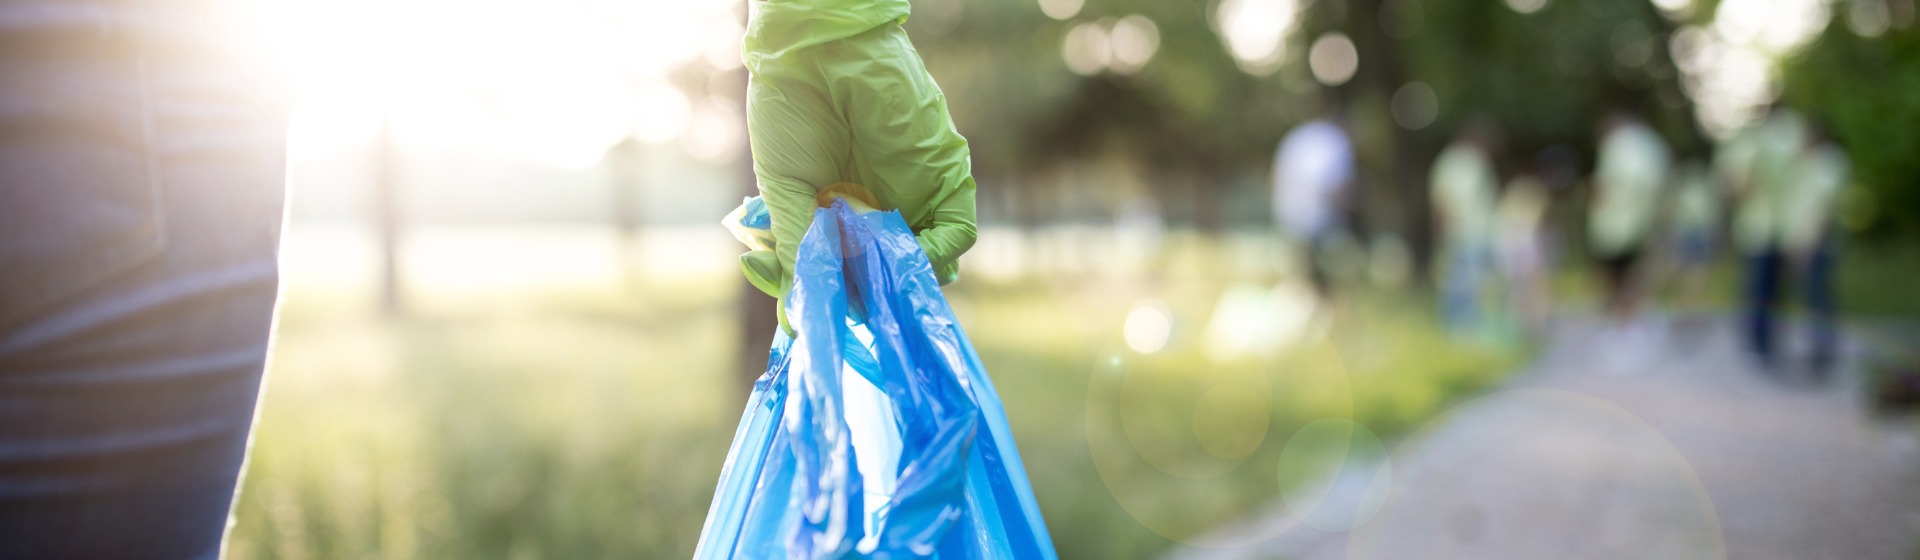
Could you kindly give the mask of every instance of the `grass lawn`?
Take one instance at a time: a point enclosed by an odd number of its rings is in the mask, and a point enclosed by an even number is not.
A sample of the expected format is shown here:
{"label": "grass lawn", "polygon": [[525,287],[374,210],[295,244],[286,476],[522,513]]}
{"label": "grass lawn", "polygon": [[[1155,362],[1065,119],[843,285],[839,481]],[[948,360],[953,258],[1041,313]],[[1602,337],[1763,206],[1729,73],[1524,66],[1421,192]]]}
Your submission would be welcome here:
{"label": "grass lawn", "polygon": [[[283,307],[266,396],[230,547],[233,558],[685,558],[691,556],[744,396],[744,385],[734,375],[736,278],[653,282],[628,295],[557,290],[421,299],[404,319],[380,319],[362,293],[290,288]],[[1045,516],[1063,558],[1142,559],[1274,499],[1283,489],[1325,473],[1280,464],[1281,451],[1298,428],[1320,418],[1348,418],[1388,441],[1430,419],[1445,403],[1493,382],[1519,358],[1517,352],[1452,342],[1433,328],[1425,301],[1379,294],[1350,297],[1335,319],[1282,351],[1227,359],[1206,358],[1206,326],[1227,280],[1189,273],[1140,282],[1088,286],[1041,282],[955,285],[949,295],[1001,393]],[[1146,355],[1130,350],[1120,334],[1129,309],[1148,294],[1165,303],[1173,327],[1164,350]],[[1314,465],[1338,465],[1345,446],[1295,445],[1334,458]]]}

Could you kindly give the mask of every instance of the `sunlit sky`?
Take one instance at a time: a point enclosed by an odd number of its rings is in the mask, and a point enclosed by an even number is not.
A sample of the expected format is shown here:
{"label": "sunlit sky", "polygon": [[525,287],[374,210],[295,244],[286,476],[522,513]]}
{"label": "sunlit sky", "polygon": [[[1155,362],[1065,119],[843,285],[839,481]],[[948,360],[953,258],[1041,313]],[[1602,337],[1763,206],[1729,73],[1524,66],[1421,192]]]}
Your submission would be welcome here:
{"label": "sunlit sky", "polygon": [[[677,87],[668,77],[692,69],[718,73],[738,68],[740,28],[737,0],[585,0],[577,2],[530,0],[251,0],[253,30],[282,57],[285,74],[298,92],[291,147],[296,158],[363,149],[385,117],[403,148],[449,149],[514,157],[566,169],[583,169],[599,161],[606,148],[630,137],[653,144],[675,144],[697,159],[728,162],[743,152],[738,101],[710,98],[703,87]],[[1684,26],[1670,44],[1704,126],[1717,134],[1741,125],[1778,93],[1772,61],[1802,46],[1833,18],[1826,0],[1724,0],[1708,26]],[[1344,36],[1296,37],[1295,26],[1302,3],[1295,0],[1222,0],[1212,21],[1222,45],[1250,74],[1265,75],[1291,60],[1312,63],[1315,77],[1329,85],[1343,82],[1366,54],[1354,55]],[[1083,0],[1037,0],[1034,7],[1057,19],[1078,21],[1067,35],[1061,53],[1069,68],[1081,74],[1136,71],[1152,58],[1160,37],[1154,22],[1140,16],[1079,22]],[[1843,14],[1855,29],[1885,29],[1886,10]],[[1691,0],[1660,0],[1656,6],[1677,18],[1691,12]],[[1552,0],[1507,2],[1523,15],[1547,7]]]}
{"label": "sunlit sky", "polygon": [[691,154],[713,160],[731,159],[740,151],[737,102],[716,101],[699,92],[692,96],[668,81],[675,69],[702,68],[721,73],[738,67],[741,27],[733,0],[651,0],[560,2],[529,0],[256,0],[254,27],[276,51],[298,95],[291,139],[295,158],[364,146],[384,116],[403,147],[449,148],[522,157],[564,168],[583,168],[597,162],[606,148],[630,136],[651,143],[681,142]]}

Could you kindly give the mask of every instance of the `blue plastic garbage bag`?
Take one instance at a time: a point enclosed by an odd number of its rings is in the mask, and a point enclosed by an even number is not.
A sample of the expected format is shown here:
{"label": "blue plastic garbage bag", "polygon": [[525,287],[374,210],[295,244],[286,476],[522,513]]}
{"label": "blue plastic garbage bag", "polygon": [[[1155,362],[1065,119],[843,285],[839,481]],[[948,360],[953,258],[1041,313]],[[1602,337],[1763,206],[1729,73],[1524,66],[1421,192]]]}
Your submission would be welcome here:
{"label": "blue plastic garbage bag", "polygon": [[858,212],[837,201],[832,209],[819,209],[798,251],[793,292],[785,304],[795,335],[776,334],[766,373],[757,380],[734,439],[694,558],[699,559],[936,558],[942,560],[1056,558],[997,396],[984,369],[941,292],[933,268],[898,212]]}

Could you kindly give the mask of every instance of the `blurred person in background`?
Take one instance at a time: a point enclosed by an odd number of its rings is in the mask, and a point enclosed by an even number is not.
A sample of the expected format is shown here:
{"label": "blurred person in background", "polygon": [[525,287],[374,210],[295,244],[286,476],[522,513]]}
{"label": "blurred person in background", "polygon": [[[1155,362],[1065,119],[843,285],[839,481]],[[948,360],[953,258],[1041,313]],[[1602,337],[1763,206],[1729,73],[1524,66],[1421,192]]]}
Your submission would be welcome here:
{"label": "blurred person in background", "polygon": [[1508,182],[1497,203],[1497,261],[1505,282],[1509,308],[1517,327],[1526,332],[1535,332],[1544,324],[1548,311],[1548,296],[1544,273],[1546,266],[1541,237],[1541,226],[1547,205],[1546,185],[1532,175],[1523,175]]}
{"label": "blurred person in background", "polygon": [[1324,301],[1332,297],[1328,267],[1330,246],[1344,233],[1348,188],[1354,177],[1353,149],[1348,136],[1335,121],[1323,118],[1304,123],[1289,132],[1278,147],[1273,168],[1274,213],[1283,233],[1304,256],[1316,294]]}
{"label": "blurred person in background", "polygon": [[1713,175],[1702,163],[1695,161],[1680,165],[1677,172],[1669,211],[1675,267],[1673,274],[1678,301],[1690,309],[1702,309],[1709,305],[1711,270],[1720,239],[1721,213],[1721,190]]}
{"label": "blurred person in background", "polygon": [[1738,199],[1734,225],[1735,240],[1744,259],[1742,295],[1747,348],[1761,368],[1770,368],[1774,362],[1773,310],[1783,284],[1783,257],[1780,239],[1781,219],[1786,191],[1793,181],[1795,158],[1806,143],[1805,123],[1795,111],[1778,107],[1763,121],[1738,133],[1726,142],[1716,163],[1724,175],[1732,179]]}
{"label": "blurred person in background", "polygon": [[1600,269],[1604,287],[1604,310],[1616,329],[1629,334],[1639,331],[1635,321],[1641,291],[1640,264],[1657,221],[1662,188],[1667,180],[1669,153],[1665,142],[1637,116],[1626,112],[1618,112],[1608,117],[1602,127],[1594,180],[1594,197],[1589,207],[1588,232],[1589,248]]}
{"label": "blurred person in background", "polygon": [[1851,179],[1851,168],[1847,153],[1826,138],[1823,127],[1812,123],[1808,128],[1807,145],[1796,159],[1795,182],[1783,198],[1785,212],[1782,225],[1782,246],[1800,284],[1808,317],[1810,342],[1808,361],[1815,374],[1825,376],[1836,358],[1838,338],[1836,319],[1837,305],[1834,277],[1838,255],[1837,218],[1841,198]]}
{"label": "blurred person in background", "polygon": [[1837,353],[1836,299],[1832,281],[1837,249],[1835,218],[1842,192],[1850,180],[1850,165],[1844,151],[1824,139],[1817,126],[1811,125],[1790,111],[1782,111],[1764,126],[1765,144],[1756,163],[1762,196],[1754,198],[1767,206],[1748,210],[1743,206],[1743,217],[1757,224],[1764,218],[1769,226],[1764,232],[1755,224],[1751,235],[1769,234],[1753,241],[1756,248],[1749,258],[1747,301],[1749,347],[1764,367],[1774,367],[1779,353],[1774,314],[1790,277],[1797,284],[1808,319],[1808,363],[1816,377],[1825,377]]}
{"label": "blurred person in background", "polygon": [[1442,265],[1438,268],[1443,321],[1454,334],[1479,334],[1482,324],[1484,286],[1491,258],[1491,242],[1495,209],[1496,172],[1491,161],[1493,130],[1487,122],[1479,121],[1465,127],[1436,159],[1430,172],[1430,194],[1441,244]]}
{"label": "blurred person in background", "polygon": [[255,414],[279,285],[277,255],[283,208],[287,111],[276,74],[254,45],[235,44],[235,14],[200,3],[89,3],[0,4],[0,213],[0,558],[211,559],[219,557]]}

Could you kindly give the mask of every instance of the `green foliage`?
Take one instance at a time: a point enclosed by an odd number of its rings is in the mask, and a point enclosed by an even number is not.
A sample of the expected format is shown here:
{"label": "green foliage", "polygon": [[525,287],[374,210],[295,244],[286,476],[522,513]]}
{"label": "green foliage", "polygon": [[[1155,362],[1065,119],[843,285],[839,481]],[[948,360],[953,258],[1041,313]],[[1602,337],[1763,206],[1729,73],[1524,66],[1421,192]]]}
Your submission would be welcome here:
{"label": "green foliage", "polygon": [[1900,317],[1909,318],[1920,318],[1920,292],[1913,289],[1914,271],[1920,271],[1920,248],[1908,242],[1895,240],[1886,242],[1871,241],[1849,245],[1840,253],[1838,272],[1838,294],[1841,311],[1846,316],[1868,318]]}
{"label": "green foliage", "polygon": [[[1519,14],[1500,2],[1440,2],[1412,0],[1344,0],[1307,2],[1286,43],[1284,64],[1270,76],[1253,76],[1236,65],[1210,21],[1219,2],[1165,2],[1149,0],[1088,0],[1078,14],[1062,22],[1045,16],[1036,0],[920,0],[908,27],[930,68],[947,92],[958,127],[973,141],[976,171],[987,186],[1018,184],[1018,189],[982,189],[983,205],[1013,213],[1061,214],[1126,195],[1116,186],[1094,187],[1099,193],[1076,193],[1070,181],[1047,180],[1050,172],[1078,161],[1126,160],[1148,178],[1148,194],[1175,224],[1265,223],[1266,176],[1274,148],[1288,127],[1340,109],[1359,145],[1364,220],[1392,230],[1414,231],[1424,211],[1425,162],[1468,120],[1483,117],[1499,127],[1507,140],[1503,168],[1525,172],[1540,148],[1562,143],[1590,153],[1596,122],[1609,110],[1628,107],[1649,116],[1684,152],[1703,147],[1665,46],[1671,26],[1650,4],[1599,0],[1559,0],[1532,14]],[[1151,61],[1136,73],[1077,76],[1063,62],[1062,42],[1072,27],[1138,14],[1154,20],[1161,42]],[[1330,88],[1314,83],[1306,57],[1312,38],[1334,30],[1352,36],[1359,48],[1360,72],[1350,83]],[[1415,80],[1428,82],[1439,97],[1439,119],[1419,131],[1404,130],[1391,118],[1390,101],[1398,87]],[[1619,53],[1641,48],[1644,62]]]}
{"label": "green foliage", "polygon": [[[1597,124],[1609,110],[1630,109],[1644,115],[1681,149],[1700,146],[1700,136],[1692,122],[1691,107],[1678,87],[1677,72],[1666,49],[1671,26],[1649,3],[1596,0],[1557,0],[1530,14],[1519,14],[1500,2],[1423,2],[1424,21],[1410,37],[1396,44],[1396,52],[1405,58],[1406,79],[1428,82],[1440,97],[1440,118],[1418,134],[1423,143],[1436,147],[1470,119],[1483,115],[1500,125],[1508,157],[1524,166],[1538,149],[1554,143],[1569,143],[1591,154]],[[1645,48],[1644,63],[1629,53]]]}
{"label": "green foliage", "polygon": [[[1005,209],[999,219],[1034,220],[1071,214],[1100,200],[1114,201],[1115,186],[1096,187],[1106,196],[1083,196],[1063,182],[1043,180],[1044,175],[1077,161],[1097,160],[1104,154],[1122,154],[1152,180],[1146,182],[1154,199],[1173,206],[1168,216],[1178,222],[1218,221],[1228,210],[1234,187],[1258,187],[1245,177],[1262,173],[1285,127],[1307,115],[1298,95],[1283,88],[1278,77],[1258,78],[1240,71],[1209,24],[1213,3],[1139,0],[1088,1],[1075,17],[1059,22],[1043,14],[1035,0],[924,0],[916,3],[916,14],[941,11],[948,4],[965,6],[953,22],[917,16],[907,26],[930,69],[947,94],[957,126],[973,143],[975,172],[988,187],[980,191],[984,207]],[[1062,56],[1064,38],[1075,25],[1110,21],[1130,15],[1150,17],[1158,30],[1159,46],[1151,61],[1135,74],[1104,73],[1085,77],[1071,73]],[[1056,198],[1070,199],[1057,205],[1044,202]],[[1010,184],[1021,185],[1018,189],[990,188]]]}
{"label": "green foliage", "polygon": [[1816,42],[1784,65],[1785,101],[1813,116],[1848,153],[1854,165],[1856,190],[1842,221],[1875,237],[1920,233],[1920,156],[1920,87],[1920,26],[1891,30],[1880,38],[1865,39],[1848,30],[1841,16],[1836,20]]}
{"label": "green foliage", "polygon": [[[958,126],[974,143],[976,171],[990,188],[982,190],[983,204],[1012,213],[1065,214],[1102,196],[1074,192],[1070,182],[1045,180],[1054,169],[1119,153],[1151,179],[1149,192],[1175,224],[1264,221],[1264,179],[1274,146],[1287,127],[1337,106],[1343,108],[1359,146],[1364,221],[1403,231],[1420,231],[1426,163],[1464,124],[1480,117],[1498,126],[1505,141],[1499,163],[1504,173],[1531,172],[1535,154],[1547,146],[1564,143],[1590,165],[1598,121],[1615,108],[1645,114],[1682,156],[1707,157],[1710,146],[1696,124],[1667,47],[1677,26],[1648,3],[1604,0],[1553,0],[1531,15],[1517,13],[1502,2],[1440,2],[1428,0],[1330,0],[1309,2],[1288,42],[1286,63],[1271,76],[1253,76],[1237,67],[1209,20],[1220,2],[1089,0],[1076,16],[1060,22],[1043,15],[1036,0],[918,0],[909,31],[950,98]],[[1846,28],[1847,2],[1838,2],[1832,23],[1822,37],[1784,65],[1785,100],[1826,122],[1853,156],[1862,189],[1850,206],[1848,222],[1877,236],[1920,231],[1920,131],[1920,34],[1920,26],[1892,30],[1879,38],[1861,38]],[[1135,74],[1074,75],[1062,60],[1062,41],[1072,26],[1137,14],[1155,21],[1161,41],[1153,60]],[[1329,31],[1344,32],[1359,44],[1360,72],[1352,82],[1331,89],[1312,82],[1305,55],[1312,38]],[[1404,131],[1389,116],[1394,90],[1413,80],[1428,83],[1439,97],[1438,119],[1420,130]],[[1701,1],[1681,23],[1709,24],[1717,2]],[[1111,200],[1118,187],[1094,187]]]}

